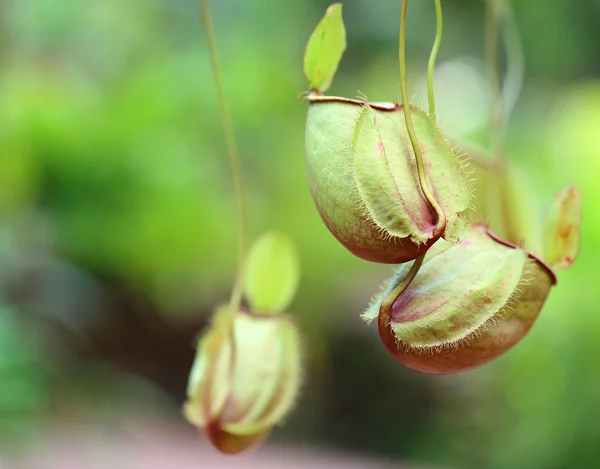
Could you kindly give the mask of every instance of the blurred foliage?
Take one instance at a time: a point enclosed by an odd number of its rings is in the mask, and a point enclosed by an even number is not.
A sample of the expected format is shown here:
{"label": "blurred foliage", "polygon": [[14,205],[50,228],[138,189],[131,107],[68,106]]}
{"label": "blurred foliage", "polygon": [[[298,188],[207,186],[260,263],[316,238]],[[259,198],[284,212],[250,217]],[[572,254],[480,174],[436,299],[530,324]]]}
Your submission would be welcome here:
{"label": "blurred foliage", "polygon": [[32,340],[26,333],[15,312],[4,306],[0,311],[0,378],[2,382],[0,390],[0,414],[2,418],[0,426],[0,438],[8,438],[12,440],[26,437],[33,431],[46,404],[45,389],[47,385],[47,379],[45,367],[41,357]]}
{"label": "blurred foliage", "polygon": [[[497,362],[461,376],[425,377],[400,369],[384,352],[374,329],[361,324],[358,316],[389,269],[356,260],[339,245],[321,224],[306,187],[303,156],[304,103],[295,98],[307,86],[301,70],[305,41],[328,4],[319,0],[295,2],[225,0],[212,3],[228,96],[242,152],[253,236],[271,227],[289,232],[298,244],[303,270],[299,293],[292,307],[302,327],[308,352],[306,393],[281,435],[288,440],[340,446],[449,467],[554,469],[598,467],[600,432],[600,320],[595,272],[600,258],[600,212],[594,205],[600,197],[600,47],[600,1],[513,2],[527,57],[527,79],[508,134],[510,155],[542,211],[559,188],[572,183],[581,189],[584,199],[583,242],[580,259],[561,276],[536,326],[522,343]],[[0,290],[0,434],[2,441],[34,434],[37,420],[50,412],[48,397],[54,389],[77,385],[61,373],[64,361],[57,327],[74,328],[85,338],[85,327],[104,315],[107,289],[116,284],[172,321],[194,316],[226,299],[235,266],[236,227],[233,195],[204,40],[193,0],[105,0],[97,3],[74,0],[0,1]],[[436,82],[439,118],[446,131],[485,145],[489,99],[482,72],[483,9],[480,0],[445,2],[445,34]],[[349,44],[330,92],[353,97],[361,90],[372,100],[391,100],[399,95],[396,59],[399,2],[355,0],[343,6]],[[423,74],[434,31],[433,2],[412,2],[408,35],[410,90],[424,104]],[[44,289],[32,289],[26,302],[13,302],[15,284],[26,292],[28,273],[39,268],[48,273]],[[31,326],[31,316],[44,318],[44,327]],[[116,383],[104,378],[107,396]]]}

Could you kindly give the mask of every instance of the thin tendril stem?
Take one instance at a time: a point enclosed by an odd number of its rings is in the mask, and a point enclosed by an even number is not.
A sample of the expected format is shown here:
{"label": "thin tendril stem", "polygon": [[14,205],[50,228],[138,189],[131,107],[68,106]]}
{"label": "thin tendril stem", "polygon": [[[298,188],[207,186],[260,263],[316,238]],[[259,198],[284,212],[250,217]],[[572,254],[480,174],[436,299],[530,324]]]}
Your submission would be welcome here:
{"label": "thin tendril stem", "polygon": [[445,216],[439,205],[433,195],[427,183],[423,159],[419,144],[416,135],[413,124],[408,96],[406,73],[406,60],[405,56],[406,34],[406,18],[407,14],[408,0],[403,0],[400,20],[399,51],[399,60],[401,91],[402,104],[408,133],[411,141],[416,160],[419,180],[422,191],[427,201],[437,215],[437,222],[434,231],[434,236],[440,236],[445,228],[446,222]]}
{"label": "thin tendril stem", "polygon": [[[495,162],[501,173],[494,183],[498,189],[500,214],[505,236],[509,241],[520,242],[519,230],[516,228],[510,205],[510,196],[508,182],[508,167],[506,159],[506,135],[509,118],[522,88],[524,73],[524,56],[520,36],[510,6],[510,0],[486,0],[486,63],[488,79],[492,93],[492,103],[490,119],[490,147]],[[501,69],[499,51],[499,41],[501,33],[506,55],[507,67],[506,76],[503,87],[500,78]]]}
{"label": "thin tendril stem", "polygon": [[520,94],[523,86],[525,71],[525,58],[520,34],[511,7],[510,1],[503,0],[502,5],[502,15],[501,34],[505,49],[507,65],[506,66],[506,75],[503,88],[503,99],[505,111],[504,121],[504,125],[507,126],[510,115],[512,112]]}
{"label": "thin tendril stem", "polygon": [[[434,231],[434,235],[440,235],[446,224],[445,216],[430,190],[426,180],[424,165],[421,152],[414,128],[409,104],[406,74],[406,60],[405,56],[406,42],[406,23],[408,0],[403,0],[402,5],[400,24],[399,51],[399,61],[402,102],[407,129],[416,159],[420,185],[427,201],[436,213],[438,220]],[[379,322],[389,326],[393,304],[398,298],[412,283],[423,264],[426,254],[424,253],[415,259],[408,273],[390,292],[382,301],[379,311]],[[436,37],[429,61],[428,74],[428,96],[430,117],[435,121],[435,102],[433,84],[435,63],[441,42],[442,30],[441,7],[440,0],[436,0],[436,10],[437,24]]]}
{"label": "thin tendril stem", "polygon": [[443,20],[442,15],[441,0],[435,0],[436,20],[436,34],[434,44],[430,56],[428,66],[428,102],[430,118],[435,122],[436,118],[436,111],[434,87],[434,77],[435,65],[441,44],[443,29]]}
{"label": "thin tendril stem", "polygon": [[492,97],[490,119],[490,147],[495,159],[499,163],[503,163],[505,158],[504,143],[505,122],[504,113],[504,103],[500,78],[499,34],[498,15],[496,0],[486,0],[486,36],[485,40],[486,70]]}
{"label": "thin tendril stem", "polygon": [[208,0],[200,0],[200,9],[202,21],[208,42],[211,62],[226,145],[229,157],[229,162],[234,182],[237,205],[237,212],[239,228],[238,247],[238,265],[229,305],[232,310],[239,308],[243,289],[248,233],[244,189],[240,156],[236,141],[231,117],[224,90],[217,45],[209,9]]}
{"label": "thin tendril stem", "polygon": [[416,276],[422,265],[426,254],[423,254],[416,258],[411,267],[408,273],[391,291],[382,302],[380,306],[380,314],[387,319],[388,324],[391,316],[392,308],[393,304],[398,298],[410,285]]}
{"label": "thin tendril stem", "polygon": [[[486,0],[486,67],[488,80],[492,94],[492,102],[490,120],[490,147],[498,163],[504,163],[506,130],[509,118],[521,91],[524,79],[525,61],[520,35],[511,9],[510,0]],[[501,68],[499,50],[499,41],[501,36],[506,55],[506,75],[503,84],[500,78]]]}

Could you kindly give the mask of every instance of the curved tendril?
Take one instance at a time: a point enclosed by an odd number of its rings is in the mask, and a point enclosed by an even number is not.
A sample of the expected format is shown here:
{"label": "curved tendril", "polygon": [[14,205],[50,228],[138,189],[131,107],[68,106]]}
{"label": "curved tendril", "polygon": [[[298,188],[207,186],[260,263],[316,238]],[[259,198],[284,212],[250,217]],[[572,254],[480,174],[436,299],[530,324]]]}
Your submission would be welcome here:
{"label": "curved tendril", "polygon": [[441,43],[443,31],[443,20],[442,15],[441,0],[435,0],[436,20],[436,34],[434,44],[430,56],[428,64],[428,99],[429,113],[430,117],[435,123],[436,119],[436,110],[434,88],[434,76],[435,66]]}
{"label": "curved tendril", "polygon": [[523,86],[525,71],[525,58],[520,33],[516,24],[511,6],[509,1],[504,1],[501,5],[501,33],[506,55],[507,62],[506,74],[503,86],[503,99],[505,110],[505,127],[507,123],[519,97]]}
{"label": "curved tendril", "polygon": [[[499,190],[501,220],[504,226],[505,236],[511,239],[518,239],[517,233],[511,213],[508,200],[509,199],[506,176],[507,169],[505,144],[508,121],[521,90],[524,77],[524,55],[519,32],[515,22],[510,5],[510,0],[486,0],[486,64],[488,79],[492,93],[492,102],[490,120],[490,146],[495,165],[504,174],[495,182]],[[499,40],[501,34],[506,55],[507,67],[506,76],[503,84],[500,79],[501,69],[499,51]]]}
{"label": "curved tendril", "polygon": [[208,0],[200,0],[200,12],[208,43],[211,63],[217,94],[218,102],[229,159],[230,167],[234,181],[237,205],[237,212],[239,227],[239,233],[238,246],[239,254],[237,270],[229,305],[232,310],[237,310],[240,304],[243,288],[245,265],[247,250],[247,221],[242,173],[241,160],[234,133],[232,121],[225,95],[216,40],[209,9]]}
{"label": "curved tendril", "polygon": [[502,94],[502,88],[499,75],[500,71],[500,59],[498,47],[499,43],[498,6],[496,0],[486,0],[486,33],[485,42],[486,72],[492,95],[492,99],[490,119],[490,147],[495,158],[499,161],[504,160],[504,151],[503,147],[504,133],[504,108]]}
{"label": "curved tendril", "polygon": [[416,258],[411,267],[408,273],[390,292],[381,303],[379,313],[382,318],[385,319],[386,324],[388,324],[391,317],[393,304],[399,297],[410,285],[416,276],[423,263],[426,254],[423,254]]}
{"label": "curved tendril", "polygon": [[432,193],[427,183],[424,164],[420,148],[413,125],[409,102],[406,75],[406,62],[405,55],[406,33],[406,18],[407,14],[408,0],[403,0],[402,5],[400,24],[399,51],[399,61],[402,102],[407,129],[416,159],[418,174],[420,185],[424,195],[427,201],[436,214],[437,218],[437,222],[433,234],[435,237],[439,237],[444,231],[446,224],[446,219],[444,214]]}
{"label": "curved tendril", "polygon": [[[493,99],[490,131],[491,135],[491,147],[498,156],[503,157],[505,136],[507,124],[522,89],[524,79],[525,61],[523,49],[519,31],[514,19],[509,0],[486,0],[486,64],[488,80],[493,94]],[[500,78],[501,69],[499,51],[499,40],[501,36],[506,56],[506,74],[502,82]]]}

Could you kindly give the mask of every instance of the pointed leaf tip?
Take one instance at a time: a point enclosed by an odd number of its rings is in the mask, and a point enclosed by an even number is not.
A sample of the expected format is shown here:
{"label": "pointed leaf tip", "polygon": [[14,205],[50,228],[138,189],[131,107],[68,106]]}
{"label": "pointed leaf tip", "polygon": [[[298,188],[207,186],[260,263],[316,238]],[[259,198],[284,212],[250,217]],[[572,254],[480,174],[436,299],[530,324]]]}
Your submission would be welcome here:
{"label": "pointed leaf tip", "polygon": [[330,86],[335,74],[342,56],[346,48],[346,32],[343,21],[342,14],[342,3],[336,3],[329,6],[324,16],[313,32],[306,47],[304,59],[304,72],[310,83],[310,89],[325,92]]}
{"label": "pointed leaf tip", "polygon": [[245,290],[247,299],[253,312],[262,313],[279,313],[284,311],[292,300],[297,288],[299,277],[299,261],[297,251],[294,243],[290,237],[280,232],[272,231],[264,234],[252,245],[247,260]]}
{"label": "pointed leaf tip", "polygon": [[580,239],[581,235],[580,229],[580,225],[582,217],[582,197],[580,192],[575,186],[568,186],[558,193],[548,211],[546,223],[544,254],[544,259],[553,269],[564,269],[570,266],[576,258],[579,252]]}

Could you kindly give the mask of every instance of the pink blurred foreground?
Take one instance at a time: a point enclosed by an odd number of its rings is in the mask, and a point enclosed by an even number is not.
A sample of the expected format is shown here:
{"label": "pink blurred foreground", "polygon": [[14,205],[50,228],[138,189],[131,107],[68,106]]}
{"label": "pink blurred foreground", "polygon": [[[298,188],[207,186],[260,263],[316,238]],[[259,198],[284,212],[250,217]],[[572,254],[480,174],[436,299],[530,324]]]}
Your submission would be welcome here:
{"label": "pink blurred foreground", "polygon": [[26,453],[11,461],[0,459],[0,469],[175,469],[219,468],[224,469],[278,469],[282,468],[373,469],[409,468],[396,462],[382,461],[310,448],[290,448],[268,443],[246,454],[235,456],[224,456],[212,448],[193,429],[150,422],[140,425],[139,421],[135,426],[119,427],[113,429],[91,425],[79,425],[53,429],[37,442],[33,442]]}

